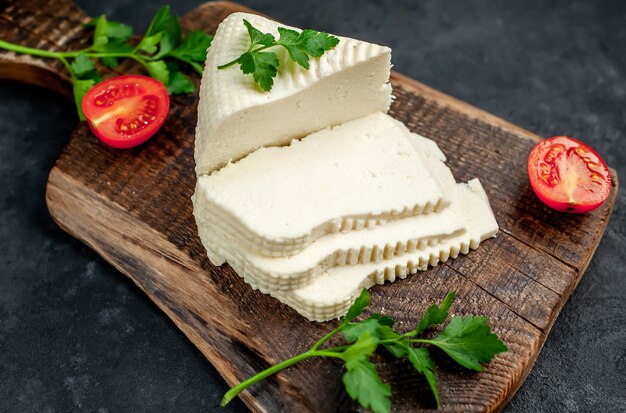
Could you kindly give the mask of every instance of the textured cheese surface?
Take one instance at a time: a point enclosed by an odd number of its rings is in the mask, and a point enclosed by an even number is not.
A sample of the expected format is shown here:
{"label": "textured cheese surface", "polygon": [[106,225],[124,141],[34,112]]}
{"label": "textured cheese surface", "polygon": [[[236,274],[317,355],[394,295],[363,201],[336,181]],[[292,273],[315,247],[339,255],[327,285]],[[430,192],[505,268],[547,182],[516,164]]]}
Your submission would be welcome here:
{"label": "textured cheese surface", "polygon": [[[361,263],[380,262],[391,257],[414,252],[437,244],[440,240],[462,233],[466,229],[451,205],[441,212],[434,214],[424,214],[394,221],[386,225],[360,231],[327,235],[317,240],[295,255],[275,258],[258,255],[241,248],[239,242],[232,237],[216,224],[200,223],[198,229],[204,233],[203,241],[207,249],[212,251],[210,258],[213,265],[220,265],[227,261],[248,282],[266,290],[291,290],[304,286],[322,272],[335,266],[353,265]],[[217,245],[221,246],[218,253]]]}
{"label": "textured cheese surface", "polygon": [[[313,242],[297,254],[284,257],[268,257],[251,252],[230,235],[229,228],[217,219],[207,216],[208,221],[198,221],[198,227],[203,241],[212,252],[211,260],[214,265],[220,265],[227,261],[238,269],[238,273],[247,281],[263,289],[290,290],[306,285],[310,280],[325,270],[334,266],[374,262],[428,247],[442,239],[458,234],[465,230],[457,205],[453,204],[437,213],[424,214],[391,221],[371,229],[326,235]],[[411,133],[409,138],[417,152],[422,152],[426,155],[425,162],[434,177],[440,181],[447,196],[456,190],[453,176],[443,162],[444,157],[435,142]],[[214,245],[220,245],[224,256],[217,253]]]}
{"label": "textured cheese surface", "polygon": [[194,211],[198,223],[214,220],[229,226],[229,233],[247,248],[263,255],[275,248],[292,253],[300,250],[325,234],[369,227],[386,219],[396,219],[441,209],[449,203],[441,184],[429,171],[420,152],[415,150],[409,138],[410,134],[404,125],[387,115],[377,112],[369,116],[312,134],[300,141],[295,140],[287,147],[263,148],[213,174],[199,177],[194,198]]}
{"label": "textured cheese surface", "polygon": [[474,179],[467,184],[457,184],[457,197],[452,202],[461,206],[467,231],[459,235],[442,241],[437,245],[376,263],[362,264],[351,266],[335,267],[324,272],[303,288],[289,292],[265,291],[288,305],[310,320],[325,321],[343,316],[362,288],[369,288],[376,284],[382,284],[386,281],[392,282],[399,278],[403,278],[418,271],[426,270],[429,265],[434,266],[451,258],[456,258],[459,253],[466,254],[471,249],[476,249],[481,241],[494,236],[498,230],[498,225],[492,212],[486,195],[478,180]]}
{"label": "textured cheese surface", "polygon": [[198,174],[209,173],[223,166],[230,161],[236,161],[259,147],[284,145],[294,138],[302,137],[326,127],[336,125],[379,111],[387,112],[391,101],[391,87],[388,82],[391,64],[391,50],[387,47],[339,36],[339,44],[319,58],[311,58],[309,70],[305,70],[290,60],[284,48],[275,47],[268,50],[276,53],[280,63],[272,90],[266,93],[255,86],[251,75],[244,75],[237,65],[218,71],[217,66],[230,62],[246,51],[250,43],[247,31],[243,23],[244,19],[263,32],[270,32],[278,38],[277,27],[284,27],[299,30],[256,15],[241,13],[235,13],[228,16],[219,26],[208,53],[200,90],[195,148],[196,170]]}

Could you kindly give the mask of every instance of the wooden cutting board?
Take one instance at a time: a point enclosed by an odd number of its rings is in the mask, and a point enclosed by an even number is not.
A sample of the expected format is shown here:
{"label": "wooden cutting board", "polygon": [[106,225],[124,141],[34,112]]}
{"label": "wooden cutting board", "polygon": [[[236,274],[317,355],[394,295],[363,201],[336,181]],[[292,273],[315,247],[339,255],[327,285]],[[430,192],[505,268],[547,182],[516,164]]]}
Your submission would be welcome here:
{"label": "wooden cutting board", "polygon": [[[443,411],[499,411],[526,378],[558,314],[585,271],[607,225],[617,190],[617,176],[612,169],[613,189],[605,205],[586,215],[563,215],[544,206],[531,191],[526,176],[526,157],[538,136],[394,72],[392,80],[396,100],[390,113],[414,131],[436,140],[448,157],[448,163],[458,181],[478,177],[485,187],[501,229],[496,239],[485,241],[477,251],[396,283],[372,288],[372,311],[388,314],[399,321],[399,329],[411,329],[429,303],[440,300],[447,291],[456,289],[459,297],[452,310],[456,314],[487,314],[494,329],[511,350],[496,357],[484,372],[470,372],[456,366],[439,353],[435,354]],[[51,215],[61,227],[90,246],[144,290],[216,367],[231,385],[276,362],[305,350],[337,322],[311,323],[277,301],[250,288],[227,266],[216,268],[209,263],[197,234],[190,199],[195,183],[193,149],[197,95],[174,96],[168,120],[154,139],[139,148],[121,151],[105,147],[94,138],[84,122],[78,125],[49,175],[46,198]],[[243,393],[242,398],[254,412],[346,411],[356,407],[340,385],[341,367],[332,360],[310,360],[285,371]],[[79,8],[67,0],[0,1],[0,39],[48,49],[78,49],[88,44],[91,38],[81,24],[89,20]],[[20,80],[52,88],[71,97],[67,74],[59,62],[0,52],[0,78]],[[393,386],[393,410],[406,412],[434,408],[425,380],[406,363],[381,357],[383,378]],[[225,16],[244,7],[228,2],[205,3],[182,18],[184,29],[203,29],[212,33]],[[129,62],[116,71],[106,71],[109,75],[139,71]]]}

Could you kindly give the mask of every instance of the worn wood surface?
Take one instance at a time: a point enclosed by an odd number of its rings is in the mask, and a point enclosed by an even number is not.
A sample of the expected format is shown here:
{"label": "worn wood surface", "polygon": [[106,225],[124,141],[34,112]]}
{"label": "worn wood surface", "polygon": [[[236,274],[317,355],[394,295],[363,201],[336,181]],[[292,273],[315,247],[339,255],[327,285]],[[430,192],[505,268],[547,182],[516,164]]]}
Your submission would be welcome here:
{"label": "worn wood surface", "polygon": [[[498,356],[483,373],[467,372],[435,353],[443,411],[498,411],[511,398],[530,370],[560,310],[582,276],[605,229],[617,192],[617,175],[612,171],[614,187],[606,204],[586,215],[563,215],[544,206],[533,194],[526,177],[526,156],[539,138],[531,133],[394,72],[392,79],[396,99],[391,112],[412,130],[436,140],[447,155],[448,163],[458,181],[478,177],[485,187],[501,229],[496,239],[489,240],[469,255],[395,283],[372,288],[372,310],[394,316],[400,328],[410,329],[429,303],[441,299],[448,290],[456,289],[459,297],[452,312],[489,315],[493,327],[511,350]],[[46,197],[51,214],[61,227],[89,245],[145,291],[232,384],[261,369],[304,350],[336,323],[311,323],[273,299],[249,288],[228,266],[217,268],[209,264],[197,235],[190,199],[194,187],[193,148],[197,95],[174,96],[168,120],[154,139],[139,148],[121,151],[106,147],[94,138],[84,122],[78,125],[50,174]],[[262,412],[345,411],[356,407],[340,386],[341,367],[329,360],[311,360],[282,372],[241,395],[251,410]],[[78,49],[89,43],[85,14],[68,0],[0,1],[0,39],[48,49]],[[41,85],[71,96],[67,75],[59,62],[0,52],[0,78],[13,79]],[[405,363],[382,358],[382,376],[393,385],[393,410],[407,412],[434,407],[425,381]],[[244,7],[231,3],[220,2],[203,5],[182,18],[183,28],[213,31],[225,16]],[[130,62],[114,70],[102,70],[109,75],[140,71]]]}

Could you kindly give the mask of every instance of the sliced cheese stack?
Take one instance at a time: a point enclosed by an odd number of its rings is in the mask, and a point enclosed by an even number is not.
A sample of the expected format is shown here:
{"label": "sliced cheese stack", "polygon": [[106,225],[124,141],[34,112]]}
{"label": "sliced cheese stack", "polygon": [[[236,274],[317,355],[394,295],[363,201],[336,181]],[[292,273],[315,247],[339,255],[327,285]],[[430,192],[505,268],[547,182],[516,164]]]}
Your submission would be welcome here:
{"label": "sliced cheese stack", "polygon": [[377,112],[368,116],[314,133],[300,141],[295,139],[288,147],[261,148],[235,164],[230,164],[211,175],[199,176],[198,183],[204,202],[201,214],[216,221],[240,243],[248,249],[263,255],[280,256],[297,252],[325,234],[370,228],[382,222],[434,211],[450,203],[438,181],[432,177],[420,154],[416,152],[406,137],[407,130],[404,125],[385,114]]}
{"label": "sliced cheese stack", "polygon": [[[342,316],[362,288],[398,279],[476,248],[481,241],[496,234],[498,227],[483,189],[477,180],[458,185],[445,163],[445,156],[433,141],[410,132],[404,125],[385,114],[390,102],[389,71],[389,49],[342,37],[338,46],[312,62],[310,73],[285,62],[289,72],[279,76],[269,94],[255,89],[250,80],[238,70],[217,70],[216,66],[237,57],[247,46],[244,18],[263,31],[276,32],[277,24],[264,18],[237,13],[221,23],[209,52],[202,85],[196,144],[197,185],[193,200],[198,232],[213,265],[228,263],[252,286],[281,300],[309,319],[322,321]],[[287,110],[288,117],[278,115]]]}

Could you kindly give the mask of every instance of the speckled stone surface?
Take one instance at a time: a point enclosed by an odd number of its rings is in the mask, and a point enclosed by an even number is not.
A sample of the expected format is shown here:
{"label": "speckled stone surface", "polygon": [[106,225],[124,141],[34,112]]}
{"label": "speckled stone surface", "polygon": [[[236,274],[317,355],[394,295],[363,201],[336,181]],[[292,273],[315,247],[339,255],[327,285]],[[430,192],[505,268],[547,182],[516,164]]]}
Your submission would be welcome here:
{"label": "speckled stone surface", "polygon": [[[43,200],[47,173],[77,121],[72,104],[59,95],[29,86],[0,82],[0,337],[0,412],[139,411],[153,412],[248,411],[238,399],[222,411],[217,405],[227,387],[213,368],[175,326],[139,289],[85,246],[64,233],[50,219]],[[296,1],[258,0],[242,2],[291,25],[311,27],[392,46],[395,69],[427,84],[491,112],[540,135],[569,134],[592,144],[618,172],[622,184],[626,183],[626,1],[377,1]],[[504,411],[508,413],[589,411],[608,412],[626,411],[626,195],[622,188],[609,227],[586,274],[557,321],[534,368],[523,386]],[[143,30],[160,3],[141,0],[77,1],[92,15],[103,13]],[[175,1],[172,9],[179,15],[195,7],[200,1]]]}

